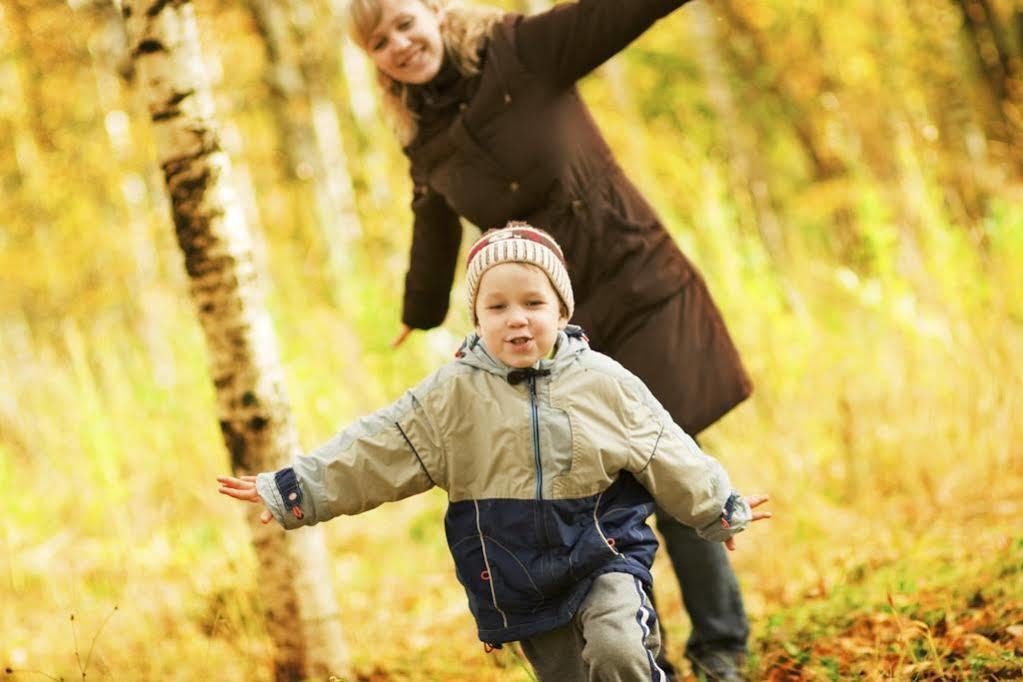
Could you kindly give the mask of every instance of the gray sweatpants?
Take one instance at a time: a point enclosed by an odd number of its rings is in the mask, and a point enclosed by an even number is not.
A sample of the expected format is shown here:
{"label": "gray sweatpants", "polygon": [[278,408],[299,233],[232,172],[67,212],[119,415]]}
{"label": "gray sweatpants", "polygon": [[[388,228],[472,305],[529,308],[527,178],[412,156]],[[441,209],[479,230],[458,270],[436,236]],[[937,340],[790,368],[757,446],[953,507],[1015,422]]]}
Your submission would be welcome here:
{"label": "gray sweatpants", "polygon": [[524,653],[542,682],[604,682],[666,680],[664,674],[655,662],[660,646],[659,631],[655,612],[640,581],[627,573],[607,573],[596,578],[590,591],[571,622],[562,627],[521,642]]}

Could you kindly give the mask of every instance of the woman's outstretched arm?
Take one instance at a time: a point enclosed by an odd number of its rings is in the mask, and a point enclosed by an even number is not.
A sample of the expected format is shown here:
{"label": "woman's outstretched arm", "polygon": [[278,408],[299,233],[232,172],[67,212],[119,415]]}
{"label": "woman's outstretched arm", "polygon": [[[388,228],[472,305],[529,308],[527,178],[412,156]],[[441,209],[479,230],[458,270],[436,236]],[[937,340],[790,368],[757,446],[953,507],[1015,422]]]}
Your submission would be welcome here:
{"label": "woman's outstretched arm", "polygon": [[403,325],[413,329],[428,329],[440,325],[446,316],[462,232],[458,217],[448,205],[444,197],[424,185],[417,185],[412,205],[414,216],[413,234],[408,270],[406,275],[402,317]]}
{"label": "woman's outstretched arm", "polygon": [[550,10],[521,19],[517,27],[516,38],[519,57],[530,70],[561,86],[567,86],[584,76],[623,49],[661,18],[683,5],[688,0],[579,0],[579,2],[559,4]]}

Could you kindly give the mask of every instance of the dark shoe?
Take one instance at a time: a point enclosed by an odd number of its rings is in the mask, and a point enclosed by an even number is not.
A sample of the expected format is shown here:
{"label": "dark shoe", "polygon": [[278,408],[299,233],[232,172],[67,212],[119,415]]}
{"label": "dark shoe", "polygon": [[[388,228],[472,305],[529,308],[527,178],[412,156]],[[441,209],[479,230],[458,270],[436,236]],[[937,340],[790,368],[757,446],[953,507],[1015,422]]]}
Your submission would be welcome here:
{"label": "dark shoe", "polygon": [[745,682],[746,679],[742,673],[744,665],[744,656],[740,653],[721,651],[711,651],[697,656],[687,654],[686,656],[691,663],[693,672],[697,679],[701,681],[724,682]]}

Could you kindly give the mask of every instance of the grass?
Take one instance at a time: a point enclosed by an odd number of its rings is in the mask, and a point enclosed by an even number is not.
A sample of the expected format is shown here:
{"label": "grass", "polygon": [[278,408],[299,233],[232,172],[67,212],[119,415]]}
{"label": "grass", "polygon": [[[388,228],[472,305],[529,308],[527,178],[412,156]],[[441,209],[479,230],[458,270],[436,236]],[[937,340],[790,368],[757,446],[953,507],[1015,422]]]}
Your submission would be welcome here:
{"label": "grass", "polygon": [[751,661],[752,676],[758,679],[846,679],[853,676],[877,679],[1009,679],[1023,676],[1023,537],[977,533],[972,552],[957,555],[937,554],[922,564],[901,556],[889,564],[859,565],[840,583],[824,591],[815,591],[799,606],[777,611],[759,624],[755,653]]}

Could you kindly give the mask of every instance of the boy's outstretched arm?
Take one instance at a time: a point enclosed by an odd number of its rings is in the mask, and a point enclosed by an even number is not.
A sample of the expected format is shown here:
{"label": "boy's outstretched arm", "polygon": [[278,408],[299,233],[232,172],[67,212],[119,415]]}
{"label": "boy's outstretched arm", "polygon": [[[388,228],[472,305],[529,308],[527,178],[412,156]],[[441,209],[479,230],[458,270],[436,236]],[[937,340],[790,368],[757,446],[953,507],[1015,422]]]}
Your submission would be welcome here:
{"label": "boy's outstretched arm", "polygon": [[216,478],[220,485],[219,492],[230,497],[243,501],[260,504],[264,506],[259,518],[262,524],[268,524],[272,519],[271,513],[256,490],[256,476],[245,476],[239,477],[221,476]]}
{"label": "boy's outstretched arm", "polygon": [[692,438],[677,424],[644,384],[636,377],[624,370],[619,382],[621,403],[618,408],[627,426],[631,451],[630,465],[626,467],[651,494],[660,507],[681,522],[694,528],[700,537],[711,542],[723,542],[730,551],[735,547],[734,536],[748,527],[753,522],[772,517],[769,512],[758,512],[753,510],[769,499],[763,495],[743,496],[734,490],[726,472],[717,460],[703,452]]}
{"label": "boy's outstretched arm", "polygon": [[220,493],[238,500],[265,505],[259,520],[266,524],[273,518],[286,530],[319,523],[340,515],[355,515],[383,504],[423,492],[444,480],[443,443],[433,425],[433,419],[424,404],[433,389],[444,386],[439,369],[389,406],[356,420],[308,454],[295,457],[288,466],[275,471],[237,477],[227,476],[218,477]]}

